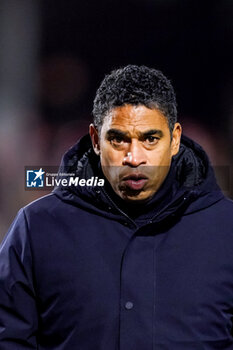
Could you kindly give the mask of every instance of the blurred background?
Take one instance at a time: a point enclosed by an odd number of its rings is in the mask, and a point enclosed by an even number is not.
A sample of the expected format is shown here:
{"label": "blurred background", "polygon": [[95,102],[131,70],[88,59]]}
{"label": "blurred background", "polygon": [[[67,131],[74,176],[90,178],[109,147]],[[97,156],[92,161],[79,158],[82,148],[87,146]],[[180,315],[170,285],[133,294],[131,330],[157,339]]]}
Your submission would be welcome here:
{"label": "blurred background", "polygon": [[59,165],[62,154],[87,132],[91,117],[92,103],[96,90],[105,74],[116,68],[128,64],[144,64],[161,70],[172,82],[177,95],[179,119],[183,126],[184,133],[193,138],[206,149],[214,166],[216,166],[218,179],[225,193],[233,199],[233,101],[232,97],[233,85],[232,63],[233,59],[233,0],[210,1],[186,0],[103,0],[97,1],[57,0],[1,0],[0,5],[0,177],[0,240],[1,240],[19,208],[47,193],[40,191],[25,191],[25,181],[24,166],[29,165]]}

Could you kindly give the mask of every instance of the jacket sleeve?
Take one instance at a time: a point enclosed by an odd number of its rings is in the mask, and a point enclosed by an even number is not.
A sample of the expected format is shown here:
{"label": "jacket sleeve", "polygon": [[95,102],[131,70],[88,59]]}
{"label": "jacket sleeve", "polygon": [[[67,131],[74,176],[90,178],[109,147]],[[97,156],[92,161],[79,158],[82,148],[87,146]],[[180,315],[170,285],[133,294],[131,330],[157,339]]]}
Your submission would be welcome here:
{"label": "jacket sleeve", "polygon": [[11,226],[5,238],[0,247],[0,350],[22,350],[37,349],[37,343],[36,339],[38,324],[38,318],[37,314],[35,293],[33,285],[32,258],[26,220],[24,211],[22,208]]}

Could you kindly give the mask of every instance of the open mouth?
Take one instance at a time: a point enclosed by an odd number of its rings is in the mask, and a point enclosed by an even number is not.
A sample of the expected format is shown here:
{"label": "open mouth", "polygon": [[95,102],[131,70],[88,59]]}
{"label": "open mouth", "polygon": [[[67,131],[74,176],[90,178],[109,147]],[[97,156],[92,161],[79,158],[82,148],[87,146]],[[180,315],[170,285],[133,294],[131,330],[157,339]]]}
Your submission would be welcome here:
{"label": "open mouth", "polygon": [[141,190],[144,186],[147,183],[148,179],[144,174],[130,174],[122,178],[124,184],[128,187],[133,190]]}

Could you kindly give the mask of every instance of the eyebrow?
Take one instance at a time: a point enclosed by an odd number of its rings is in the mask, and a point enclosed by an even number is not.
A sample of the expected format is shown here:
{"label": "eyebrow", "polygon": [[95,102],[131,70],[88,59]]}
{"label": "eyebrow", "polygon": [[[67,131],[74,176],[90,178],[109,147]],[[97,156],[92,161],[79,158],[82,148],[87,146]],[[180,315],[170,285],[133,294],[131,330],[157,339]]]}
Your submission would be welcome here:
{"label": "eyebrow", "polygon": [[108,136],[112,136],[112,135],[116,136],[123,137],[129,136],[129,133],[128,132],[124,132],[120,130],[116,129],[109,129],[106,134]]}
{"label": "eyebrow", "polygon": [[[156,129],[151,129],[144,132],[138,132],[140,138],[142,137],[146,137],[154,135],[159,135],[157,136],[162,137],[164,136],[164,132],[163,134],[162,130]],[[112,136],[112,135],[120,137],[129,137],[129,133],[127,132],[122,131],[118,129],[116,129],[112,128],[114,129],[109,129],[106,134],[108,135],[106,136]]]}
{"label": "eyebrow", "polygon": [[162,130],[154,129],[149,130],[144,132],[139,132],[140,137],[145,137],[155,135],[159,135],[157,136],[162,137],[164,136],[164,132],[163,134]]}

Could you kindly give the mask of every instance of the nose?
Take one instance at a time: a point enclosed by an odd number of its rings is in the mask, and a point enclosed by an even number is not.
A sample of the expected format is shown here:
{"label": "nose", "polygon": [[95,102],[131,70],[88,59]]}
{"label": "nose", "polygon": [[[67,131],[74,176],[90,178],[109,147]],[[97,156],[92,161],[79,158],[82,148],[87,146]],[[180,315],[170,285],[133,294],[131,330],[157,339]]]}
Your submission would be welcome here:
{"label": "nose", "polygon": [[127,149],[127,152],[123,159],[122,165],[127,165],[133,167],[138,167],[139,165],[146,164],[146,158],[143,150],[141,145],[140,144],[137,140],[132,140],[132,141]]}

